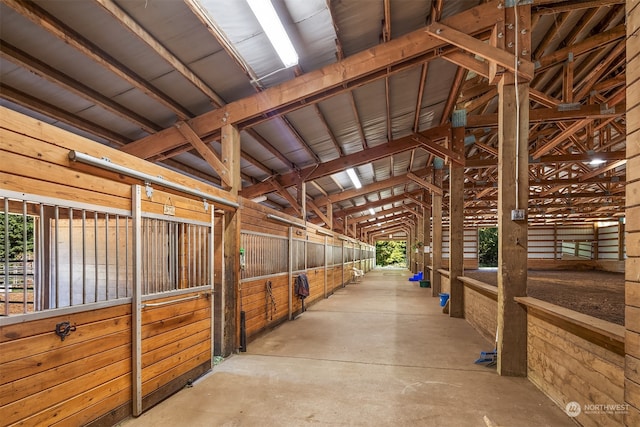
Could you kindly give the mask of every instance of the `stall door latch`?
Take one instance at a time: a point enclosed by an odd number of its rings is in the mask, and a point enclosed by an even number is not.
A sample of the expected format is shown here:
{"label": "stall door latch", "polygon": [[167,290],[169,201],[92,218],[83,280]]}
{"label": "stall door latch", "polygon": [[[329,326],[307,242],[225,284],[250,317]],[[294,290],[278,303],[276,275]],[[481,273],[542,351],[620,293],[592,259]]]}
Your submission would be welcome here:
{"label": "stall door latch", "polygon": [[71,332],[76,331],[76,326],[74,325],[75,326],[70,325],[70,322],[66,321],[64,322],[58,323],[56,326],[55,333],[60,337],[61,341],[64,341],[65,337],[69,335]]}

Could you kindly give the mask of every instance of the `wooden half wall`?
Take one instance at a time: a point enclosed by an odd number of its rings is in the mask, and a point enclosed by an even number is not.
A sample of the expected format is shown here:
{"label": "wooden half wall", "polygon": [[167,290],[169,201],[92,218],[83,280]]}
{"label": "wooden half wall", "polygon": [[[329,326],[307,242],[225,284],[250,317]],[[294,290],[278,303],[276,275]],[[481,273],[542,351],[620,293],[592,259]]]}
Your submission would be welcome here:
{"label": "wooden half wall", "polygon": [[[580,406],[582,412],[574,418],[581,426],[623,425],[626,409],[624,404],[625,388],[625,335],[624,327],[539,300],[528,297],[518,297],[518,301],[527,308],[527,377],[563,410],[573,402]],[[465,287],[464,310],[466,320],[490,343],[494,344],[497,325],[497,288],[474,279],[463,276],[462,281]]]}

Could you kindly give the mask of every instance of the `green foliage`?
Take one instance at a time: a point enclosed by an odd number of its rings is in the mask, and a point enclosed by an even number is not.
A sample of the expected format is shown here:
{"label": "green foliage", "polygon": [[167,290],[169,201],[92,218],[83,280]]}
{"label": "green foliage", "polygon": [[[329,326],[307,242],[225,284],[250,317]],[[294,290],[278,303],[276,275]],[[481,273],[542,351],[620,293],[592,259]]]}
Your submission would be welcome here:
{"label": "green foliage", "polygon": [[378,241],[376,244],[376,264],[383,267],[391,265],[406,266],[406,241]]}
{"label": "green foliage", "polygon": [[[26,230],[27,234],[26,239],[26,246],[25,248],[24,234],[25,228],[24,217],[21,215],[16,215],[8,214],[8,224],[9,260],[15,260],[22,259],[25,255],[33,252],[34,246],[34,217],[26,217]],[[0,259],[4,260],[6,251],[5,244],[7,236],[5,225],[5,217],[4,213],[0,213]]]}
{"label": "green foliage", "polygon": [[478,232],[479,234],[478,242],[479,258],[479,267],[498,267],[498,228],[479,228]]}

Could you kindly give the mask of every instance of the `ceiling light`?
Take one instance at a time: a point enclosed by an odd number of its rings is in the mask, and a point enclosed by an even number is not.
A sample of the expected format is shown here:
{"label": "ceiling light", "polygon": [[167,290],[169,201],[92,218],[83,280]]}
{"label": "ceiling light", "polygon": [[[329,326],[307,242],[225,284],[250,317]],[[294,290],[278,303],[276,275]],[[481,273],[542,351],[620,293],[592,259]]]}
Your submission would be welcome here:
{"label": "ceiling light", "polygon": [[595,166],[600,165],[606,163],[606,160],[601,159],[597,158],[593,158],[589,163],[589,165],[593,165]]}
{"label": "ceiling light", "polygon": [[357,175],[354,170],[355,169],[350,168],[346,170],[346,174],[347,173],[356,189],[360,189],[362,186]]}
{"label": "ceiling light", "polygon": [[376,213],[374,209],[373,208],[369,208],[369,211],[370,215],[375,215]]}
{"label": "ceiling light", "polygon": [[267,200],[267,196],[266,195],[262,195],[252,199],[250,200],[256,203],[258,203],[263,202]]}
{"label": "ceiling light", "polygon": [[298,64],[298,56],[270,0],[247,0],[247,2],[278,55],[286,68],[293,66]]}

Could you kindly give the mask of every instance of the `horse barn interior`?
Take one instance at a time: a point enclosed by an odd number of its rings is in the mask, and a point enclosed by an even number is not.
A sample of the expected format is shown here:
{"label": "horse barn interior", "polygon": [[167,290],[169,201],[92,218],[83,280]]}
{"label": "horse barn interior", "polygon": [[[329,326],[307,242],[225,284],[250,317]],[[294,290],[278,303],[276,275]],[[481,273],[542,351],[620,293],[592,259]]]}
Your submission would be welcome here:
{"label": "horse barn interior", "polygon": [[[640,0],[119,0],[1,0],[0,9],[0,425],[112,425],[147,420],[150,425],[298,425],[304,423],[383,425],[640,425]],[[385,271],[376,265],[375,242],[390,239],[407,241],[408,269]],[[486,227],[498,227],[498,267],[492,271],[479,269],[478,232]],[[293,52],[280,52],[287,42],[271,42],[273,25],[258,22],[270,15],[279,18]],[[396,394],[392,377],[401,373],[407,383]],[[479,353],[491,358],[489,367],[473,364]],[[272,3],[275,13],[252,10]],[[163,423],[163,409],[178,419]],[[282,396],[297,392],[285,406]],[[208,418],[186,421],[203,412]]]}

